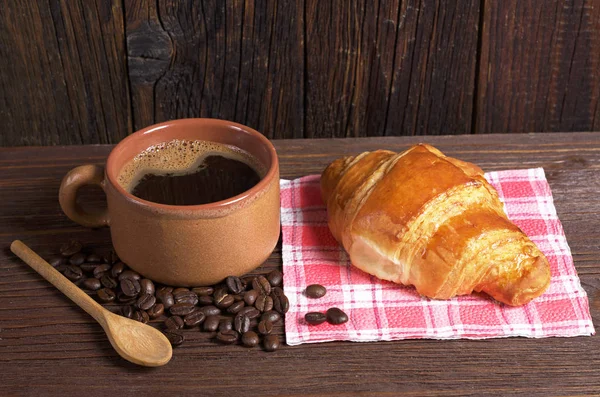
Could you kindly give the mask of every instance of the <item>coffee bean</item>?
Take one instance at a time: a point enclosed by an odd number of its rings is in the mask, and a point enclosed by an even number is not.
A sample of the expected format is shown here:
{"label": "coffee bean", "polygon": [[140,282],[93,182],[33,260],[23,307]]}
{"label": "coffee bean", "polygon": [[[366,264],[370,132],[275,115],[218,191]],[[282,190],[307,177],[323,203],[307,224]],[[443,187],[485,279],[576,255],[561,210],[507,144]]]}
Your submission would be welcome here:
{"label": "coffee bean", "polygon": [[233,294],[239,294],[244,291],[244,286],[242,282],[239,277],[234,276],[230,276],[225,279],[225,282],[229,291]]}
{"label": "coffee bean", "polygon": [[127,296],[132,297],[136,297],[141,291],[141,286],[140,284],[137,280],[133,279],[128,278],[121,280],[119,284],[121,291]]}
{"label": "coffee bean", "polygon": [[258,345],[259,341],[259,337],[255,332],[251,331],[246,331],[248,332],[243,333],[241,338],[242,342],[243,345],[247,347],[254,347]]}
{"label": "coffee bean", "polygon": [[154,306],[147,310],[148,315],[149,315],[151,319],[157,318],[164,314],[164,305],[161,303],[156,303]]}
{"label": "coffee bean", "polygon": [[98,299],[106,303],[114,301],[116,297],[115,292],[111,289],[107,288],[103,288],[101,289],[100,289],[96,292],[97,294]]}
{"label": "coffee bean", "polygon": [[221,312],[221,310],[215,306],[210,305],[208,306],[204,306],[199,309],[201,311],[207,316],[211,316],[220,314]]}
{"label": "coffee bean", "polygon": [[115,251],[113,249],[111,252],[104,257],[104,262],[112,265],[118,262],[119,262],[119,258]]}
{"label": "coffee bean", "polygon": [[233,297],[235,302],[238,302],[243,300],[243,295],[239,294],[232,294]]}
{"label": "coffee bean", "polygon": [[187,288],[183,287],[177,287],[179,288],[175,288],[172,292],[174,295],[178,293],[187,292],[191,291]]}
{"label": "coffee bean", "polygon": [[239,312],[245,305],[244,301],[238,301],[236,302],[235,302],[227,308],[227,312],[233,314],[235,314]]}
{"label": "coffee bean", "polygon": [[310,312],[305,315],[305,321],[310,325],[318,325],[323,323],[327,320],[327,316],[323,313],[319,312]]}
{"label": "coffee bean", "polygon": [[242,334],[250,329],[250,320],[246,315],[237,313],[236,317],[235,315],[233,326],[234,324],[234,329],[238,332]]}
{"label": "coffee bean", "polygon": [[194,310],[194,311],[190,313],[184,317],[184,322],[187,327],[192,327],[198,325],[199,325],[204,321],[206,317],[204,313],[198,310]]}
{"label": "coffee bean", "polygon": [[63,273],[65,277],[72,281],[76,281],[82,279],[83,277],[83,272],[79,266],[73,265],[67,265]]}
{"label": "coffee bean", "polygon": [[256,276],[251,275],[248,275],[240,277],[240,279],[246,290],[247,289],[252,289],[252,283]]}
{"label": "coffee bean", "polygon": [[281,319],[281,315],[277,312],[273,310],[272,310],[262,314],[260,318],[261,321],[270,321],[271,323],[275,323]]}
{"label": "coffee bean", "polygon": [[124,271],[120,273],[118,277],[119,281],[120,281],[127,278],[134,279],[139,281],[141,279],[141,275],[138,273],[134,271],[130,270],[124,270]]}
{"label": "coffee bean", "polygon": [[179,329],[183,328],[184,324],[184,320],[179,316],[171,316],[165,320],[164,325],[167,329]]}
{"label": "coffee bean", "polygon": [[309,285],[306,289],[305,294],[308,298],[317,299],[323,297],[326,293],[327,292],[325,287],[319,284],[311,284],[313,285]]}
{"label": "coffee bean", "polygon": [[93,273],[94,277],[100,279],[105,273],[111,269],[111,265],[107,264],[104,264],[97,266],[94,268]]}
{"label": "coffee bean", "polygon": [[61,265],[65,265],[68,259],[62,256],[54,256],[50,258],[49,257],[48,262],[51,266],[56,268],[57,266]]}
{"label": "coffee bean", "polygon": [[116,278],[118,278],[121,273],[126,270],[126,265],[122,262],[118,262],[114,264],[111,269],[111,275]]}
{"label": "coffee bean", "polygon": [[89,273],[93,273],[94,269],[100,265],[99,263],[86,262],[81,264],[80,267],[83,271]]}
{"label": "coffee bean", "polygon": [[234,300],[233,296],[228,294],[227,296],[226,294],[220,302],[216,302],[216,299],[215,302],[215,306],[216,306],[221,309],[226,309],[233,304],[235,300]]}
{"label": "coffee bean", "polygon": [[224,318],[220,320],[218,330],[222,332],[223,331],[229,330],[233,329],[233,325],[232,320],[231,318]]}
{"label": "coffee bean", "polygon": [[185,338],[184,337],[183,332],[172,329],[167,329],[164,333],[164,334],[167,338],[171,344],[172,346],[176,346],[180,345],[184,342]]}
{"label": "coffee bean", "polygon": [[139,281],[141,288],[141,293],[145,293],[149,295],[154,295],[155,293],[155,286],[153,282],[151,280],[147,279],[142,279]]}
{"label": "coffee bean", "polygon": [[254,307],[244,307],[238,312],[238,316],[240,314],[247,316],[249,319],[253,319],[258,317],[262,314],[259,310]]}
{"label": "coffee bean", "polygon": [[132,306],[128,305],[121,307],[121,315],[127,318],[132,318],[134,311]]}
{"label": "coffee bean", "polygon": [[195,305],[198,303],[198,297],[194,292],[187,290],[189,291],[182,291],[174,292],[173,295],[174,299],[176,303],[186,303],[190,304]]}
{"label": "coffee bean", "polygon": [[267,335],[271,333],[273,329],[273,325],[270,321],[266,320],[259,322],[257,328],[258,332],[263,335]]}
{"label": "coffee bean", "polygon": [[210,315],[212,316],[207,316],[202,326],[203,326],[203,330],[209,332],[213,332],[217,330],[219,325],[220,320],[218,316],[216,315]]}
{"label": "coffee bean", "polygon": [[255,302],[257,297],[259,296],[259,292],[258,291],[253,289],[254,290],[246,291],[244,294],[244,300],[247,305],[250,306],[254,305]]}
{"label": "coffee bean", "polygon": [[101,288],[102,286],[101,281],[95,278],[88,278],[84,280],[83,284],[84,288],[88,289],[89,290],[95,291]]}
{"label": "coffee bean", "polygon": [[216,338],[219,342],[226,344],[233,344],[237,342],[238,338],[238,334],[236,331],[232,330],[229,330],[220,332],[217,333]]}
{"label": "coffee bean", "polygon": [[173,287],[165,286],[161,286],[155,291],[158,293],[172,293],[173,291]]}
{"label": "coffee bean", "polygon": [[252,286],[254,290],[258,290],[259,294],[265,295],[269,295],[271,291],[271,286],[269,282],[265,277],[261,275],[262,276],[257,276],[252,282]]}
{"label": "coffee bean", "polygon": [[173,315],[184,316],[190,313],[195,310],[195,306],[191,304],[185,303],[177,303],[175,304],[169,308],[170,313]]}
{"label": "coffee bean", "polygon": [[326,314],[327,320],[330,324],[339,325],[337,324],[342,324],[348,321],[348,317],[346,313],[344,313],[341,309],[337,308],[334,307],[327,310]]}
{"label": "coffee bean", "polygon": [[288,313],[286,312],[289,311],[289,301],[286,295],[277,295],[271,294],[271,296],[273,300],[273,308],[278,312],[282,314]]}
{"label": "coffee bean", "polygon": [[112,277],[106,274],[104,274],[100,279],[101,282],[104,287],[113,289],[114,288],[118,285],[117,281]]}
{"label": "coffee bean", "polygon": [[213,294],[214,290],[214,288],[212,287],[194,287],[196,288],[192,288],[192,291],[196,293],[199,297],[204,296],[208,296]]}
{"label": "coffee bean", "polygon": [[273,270],[267,275],[267,279],[273,288],[274,287],[280,286],[283,280],[283,276],[281,272],[278,270]]}
{"label": "coffee bean", "polygon": [[132,319],[143,323],[146,324],[149,322],[149,315],[143,310],[137,310],[136,312],[135,310],[132,316]]}
{"label": "coffee bean", "polygon": [[267,335],[263,340],[263,346],[266,351],[271,352],[272,352],[276,350],[280,347],[280,343],[279,338],[277,335]]}
{"label": "coffee bean", "polygon": [[137,297],[130,297],[126,295],[121,291],[118,291],[117,296],[117,300],[122,303],[130,304],[134,304],[137,299]]}
{"label": "coffee bean", "polygon": [[214,303],[212,296],[206,296],[202,295],[198,297],[198,305],[202,306],[213,305]]}
{"label": "coffee bean", "polygon": [[79,252],[83,247],[83,246],[80,241],[74,240],[70,240],[70,241],[64,244],[60,247],[60,251],[61,255],[68,257],[69,257]]}
{"label": "coffee bean", "polygon": [[137,307],[142,310],[147,310],[151,308],[156,303],[156,299],[154,295],[144,294],[141,294],[136,302],[136,307]]}
{"label": "coffee bean", "polygon": [[92,253],[88,255],[87,254],[85,261],[85,262],[92,263],[100,263],[102,262],[102,258],[98,255],[96,253]]}
{"label": "coffee bean", "polygon": [[74,265],[80,265],[85,262],[86,256],[86,255],[80,252],[77,253],[69,257],[69,263],[73,264]]}
{"label": "coffee bean", "polygon": [[158,301],[163,304],[165,309],[169,309],[170,308],[175,304],[173,296],[171,292],[165,289],[161,289],[155,293]]}
{"label": "coffee bean", "polygon": [[270,296],[266,295],[260,295],[256,300],[255,305],[254,303],[255,308],[263,312],[269,311],[274,308],[273,307],[273,300]]}

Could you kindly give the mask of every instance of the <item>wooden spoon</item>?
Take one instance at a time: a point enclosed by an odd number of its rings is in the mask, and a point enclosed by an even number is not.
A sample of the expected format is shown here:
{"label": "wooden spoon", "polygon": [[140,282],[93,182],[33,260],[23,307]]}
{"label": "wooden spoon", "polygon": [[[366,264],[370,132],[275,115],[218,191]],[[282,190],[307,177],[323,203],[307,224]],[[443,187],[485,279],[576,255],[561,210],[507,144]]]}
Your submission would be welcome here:
{"label": "wooden spoon", "polygon": [[115,350],[125,359],[136,364],[151,367],[160,366],[168,363],[172,355],[172,347],[167,338],[159,331],[148,325],[112,313],[105,309],[61,274],[26,245],[18,240],[14,240],[10,247],[12,252],[20,258],[89,314],[102,326]]}

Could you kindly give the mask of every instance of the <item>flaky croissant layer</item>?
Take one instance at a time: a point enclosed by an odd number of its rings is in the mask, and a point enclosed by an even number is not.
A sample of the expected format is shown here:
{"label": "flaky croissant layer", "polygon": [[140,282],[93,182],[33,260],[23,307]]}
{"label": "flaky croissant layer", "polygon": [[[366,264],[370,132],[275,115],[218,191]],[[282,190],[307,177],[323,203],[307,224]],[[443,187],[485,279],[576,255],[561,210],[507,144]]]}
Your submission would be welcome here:
{"label": "flaky croissant layer", "polygon": [[363,153],[357,156],[338,159],[328,166],[322,174],[321,185],[323,199],[327,206],[329,227],[333,235],[347,251],[353,265],[379,278],[407,285],[414,285],[420,294],[435,299],[447,299],[454,296],[483,291],[499,301],[514,306],[525,304],[542,294],[550,284],[550,269],[547,259],[534,243],[516,226],[506,216],[496,190],[483,178],[483,171],[476,165],[448,157],[430,145],[419,144],[400,154],[384,150]]}

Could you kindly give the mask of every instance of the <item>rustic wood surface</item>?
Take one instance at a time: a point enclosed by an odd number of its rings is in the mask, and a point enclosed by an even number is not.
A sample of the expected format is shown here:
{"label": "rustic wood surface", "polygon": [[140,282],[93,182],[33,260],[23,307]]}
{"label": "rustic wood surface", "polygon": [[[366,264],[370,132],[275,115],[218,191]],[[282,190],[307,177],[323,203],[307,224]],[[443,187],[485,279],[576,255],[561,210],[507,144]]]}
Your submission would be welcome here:
{"label": "rustic wood surface", "polygon": [[271,138],[305,138],[523,132],[528,131],[598,131],[600,127],[600,8],[589,0],[558,2],[470,0],[452,3],[442,1],[400,0],[300,0],[296,1],[212,0],[50,0],[46,1],[16,0],[0,3],[0,146],[117,143],[127,134],[154,123],[181,117],[204,117],[223,118],[251,126]]}
{"label": "rustic wood surface", "polygon": [[[99,325],[7,250],[11,241],[21,239],[44,257],[57,251],[61,243],[70,238],[77,238],[98,249],[108,249],[110,242],[108,229],[92,230],[77,226],[62,214],[58,204],[57,191],[62,176],[70,169],[83,163],[103,164],[112,147],[107,145],[92,146],[11,148],[0,149],[0,246],[0,367],[2,371],[0,395],[60,395],[84,392],[88,395],[131,394],[135,393],[217,395],[332,394],[353,395],[364,393],[416,396],[450,395],[519,395],[535,396],[600,394],[600,345],[595,337],[532,339],[514,338],[477,341],[463,340],[442,341],[420,340],[368,343],[342,342],[285,346],[273,353],[233,346],[216,345],[206,333],[189,331],[187,343],[174,350],[173,359],[166,367],[151,369],[138,367],[123,360],[113,351]],[[485,170],[534,167],[544,167],[582,284],[588,294],[595,327],[600,326],[600,199],[600,133],[558,133],[419,137],[392,137],[316,140],[275,140],[281,163],[282,177],[289,178],[320,172],[331,161],[340,156],[378,148],[402,150],[419,141],[432,143],[448,154],[479,164]],[[279,246],[258,272],[281,267],[281,252]],[[95,189],[84,193],[83,201],[102,202],[102,194]]]}

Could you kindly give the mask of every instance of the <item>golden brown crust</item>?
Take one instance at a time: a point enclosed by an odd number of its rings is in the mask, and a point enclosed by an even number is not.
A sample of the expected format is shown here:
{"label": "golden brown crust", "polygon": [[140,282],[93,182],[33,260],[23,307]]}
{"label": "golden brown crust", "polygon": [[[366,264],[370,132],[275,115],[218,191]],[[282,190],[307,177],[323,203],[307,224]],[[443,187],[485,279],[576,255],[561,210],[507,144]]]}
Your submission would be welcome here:
{"label": "golden brown crust", "polygon": [[506,217],[496,191],[483,177],[483,171],[476,165],[448,157],[432,146],[421,144],[399,154],[384,150],[363,153],[355,157],[346,157],[335,161],[323,172],[321,182],[323,199],[327,205],[329,226],[333,235],[345,248],[355,266],[382,279],[414,286],[420,294],[437,299],[444,299],[477,291],[484,291],[499,301],[512,305],[521,305],[542,294],[550,283],[550,272],[547,259],[525,234]]}

